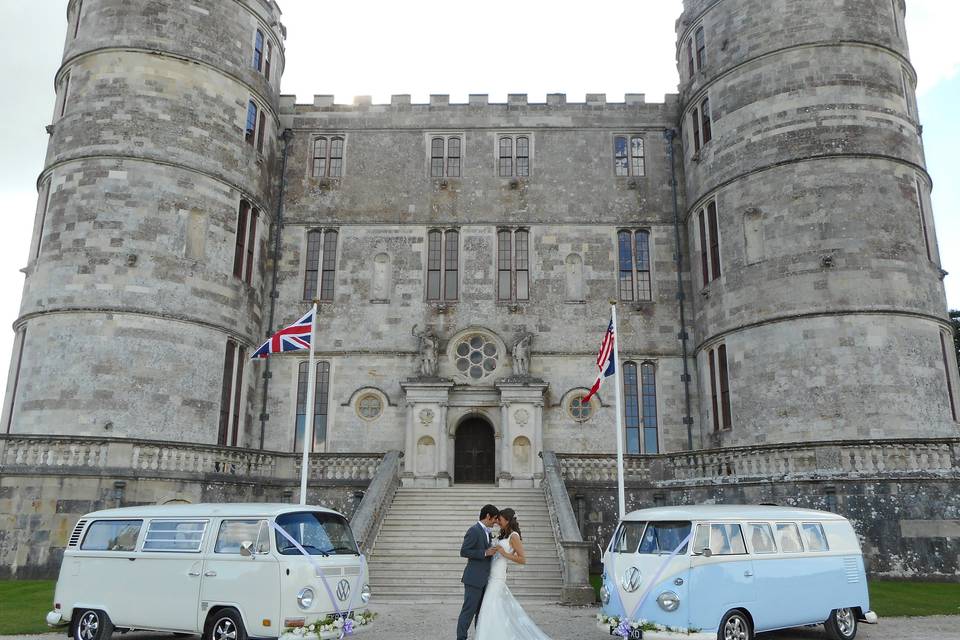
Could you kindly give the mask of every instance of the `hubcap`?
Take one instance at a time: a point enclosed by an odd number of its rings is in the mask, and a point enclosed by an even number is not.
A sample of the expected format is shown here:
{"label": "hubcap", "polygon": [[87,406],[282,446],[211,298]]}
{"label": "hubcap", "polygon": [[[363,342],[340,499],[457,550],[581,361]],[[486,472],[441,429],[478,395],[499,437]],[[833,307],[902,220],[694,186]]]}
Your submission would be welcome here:
{"label": "hubcap", "polygon": [[236,640],[237,632],[235,624],[228,618],[225,618],[218,620],[214,627],[213,636],[214,640]]}
{"label": "hubcap", "polygon": [[734,616],[728,619],[724,627],[724,640],[747,640],[748,636],[748,629],[745,620],[738,616]]}
{"label": "hubcap", "polygon": [[78,633],[80,640],[92,640],[97,636],[99,628],[99,619],[98,614],[92,611],[87,611],[81,618],[78,625]]}
{"label": "hubcap", "polygon": [[851,636],[855,627],[855,622],[853,612],[848,608],[837,609],[835,617],[838,629],[843,636]]}

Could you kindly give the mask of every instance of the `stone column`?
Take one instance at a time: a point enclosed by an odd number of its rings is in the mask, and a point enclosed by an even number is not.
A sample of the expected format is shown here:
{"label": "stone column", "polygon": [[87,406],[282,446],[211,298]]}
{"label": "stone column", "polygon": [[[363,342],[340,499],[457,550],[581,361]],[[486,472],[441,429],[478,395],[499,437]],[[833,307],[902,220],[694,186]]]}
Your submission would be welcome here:
{"label": "stone column", "polygon": [[501,401],[500,405],[501,409],[501,423],[500,427],[501,439],[498,448],[498,459],[500,463],[497,474],[497,484],[501,486],[505,486],[509,487],[512,476],[512,461],[510,415],[510,402]]}
{"label": "stone column", "polygon": [[414,413],[416,405],[414,402],[406,401],[407,410],[407,414],[405,434],[405,450],[403,462],[403,470],[400,475],[402,483],[406,486],[413,480],[415,468],[414,424]]}
{"label": "stone column", "polygon": [[444,402],[439,404],[439,410],[438,423],[439,433],[437,445],[437,487],[448,487],[451,483],[451,475],[448,458],[448,450],[450,437],[449,432],[449,425],[447,424],[448,408],[448,403]]}
{"label": "stone column", "polygon": [[535,404],[534,415],[534,436],[532,444],[533,449],[531,453],[533,461],[534,479],[543,479],[543,468],[541,455],[543,436],[543,402],[541,401]]}

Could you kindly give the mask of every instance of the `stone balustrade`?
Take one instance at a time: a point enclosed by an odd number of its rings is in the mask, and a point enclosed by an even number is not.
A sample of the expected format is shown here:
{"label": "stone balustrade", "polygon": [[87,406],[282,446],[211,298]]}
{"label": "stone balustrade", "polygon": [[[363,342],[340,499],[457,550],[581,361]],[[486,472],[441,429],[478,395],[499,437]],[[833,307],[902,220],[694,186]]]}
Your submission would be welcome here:
{"label": "stone balustrade", "polygon": [[[640,486],[663,486],[716,484],[758,481],[842,478],[923,478],[956,477],[960,472],[960,438],[916,439],[841,441],[769,445],[692,451],[653,455],[629,455],[624,457],[624,478],[627,483]],[[616,482],[616,457],[611,454],[561,454],[556,455],[566,482],[606,484]]]}
{"label": "stone balustrade", "polygon": [[[0,473],[97,475],[102,474],[191,478],[209,474],[235,476],[250,480],[260,479],[283,483],[297,483],[300,472],[302,454],[183,443],[114,438],[0,435]],[[315,482],[330,483],[367,484],[375,475],[384,455],[375,453],[311,454],[309,479]]]}

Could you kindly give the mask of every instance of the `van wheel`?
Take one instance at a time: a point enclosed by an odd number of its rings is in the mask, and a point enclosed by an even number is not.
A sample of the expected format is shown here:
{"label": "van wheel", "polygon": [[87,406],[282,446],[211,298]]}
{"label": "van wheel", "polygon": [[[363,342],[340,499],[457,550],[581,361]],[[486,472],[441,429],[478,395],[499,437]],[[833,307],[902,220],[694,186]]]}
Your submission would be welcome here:
{"label": "van wheel", "polygon": [[752,628],[749,619],[743,611],[739,610],[733,610],[726,613],[722,620],[718,630],[718,640],[752,640],[753,636]]}
{"label": "van wheel", "polygon": [[74,613],[73,620],[71,627],[71,637],[75,640],[109,640],[113,633],[114,628],[106,613],[99,610],[79,610]]}
{"label": "van wheel", "polygon": [[238,612],[233,609],[221,609],[209,617],[203,636],[203,640],[247,640],[247,635],[241,618]]}
{"label": "van wheel", "polygon": [[841,608],[833,610],[824,624],[827,635],[833,640],[853,640],[857,634],[858,624],[856,613],[852,608]]}

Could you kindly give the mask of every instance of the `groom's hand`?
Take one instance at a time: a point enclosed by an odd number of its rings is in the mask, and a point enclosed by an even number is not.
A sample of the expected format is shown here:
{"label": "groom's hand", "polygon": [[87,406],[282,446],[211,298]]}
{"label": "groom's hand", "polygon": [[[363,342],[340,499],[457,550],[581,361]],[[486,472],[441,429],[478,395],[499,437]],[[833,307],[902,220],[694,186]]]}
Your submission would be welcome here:
{"label": "groom's hand", "polygon": [[485,554],[486,558],[496,554],[497,552],[497,548],[495,547],[491,547],[487,549],[486,548]]}

